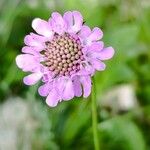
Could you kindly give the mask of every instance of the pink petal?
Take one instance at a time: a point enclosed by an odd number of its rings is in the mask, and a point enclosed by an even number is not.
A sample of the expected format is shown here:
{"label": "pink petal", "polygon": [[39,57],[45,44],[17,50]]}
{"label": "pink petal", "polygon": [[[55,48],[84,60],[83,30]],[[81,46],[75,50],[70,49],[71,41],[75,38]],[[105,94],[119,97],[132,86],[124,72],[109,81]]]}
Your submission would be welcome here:
{"label": "pink petal", "polygon": [[86,69],[81,67],[80,71],[79,71],[74,75],[80,75],[78,76],[83,75],[88,75],[93,73],[87,71]]}
{"label": "pink petal", "polygon": [[106,66],[103,62],[100,61],[95,59],[94,61],[94,58],[91,62],[93,66],[96,70],[101,71],[105,70]]}
{"label": "pink petal", "polygon": [[65,77],[61,77],[59,78],[54,80],[54,84],[56,89],[57,89],[58,92],[61,97],[63,96],[63,92],[66,85],[65,85],[67,80],[69,79]]}
{"label": "pink petal", "polygon": [[103,36],[103,32],[101,31],[102,30],[97,27],[95,27],[92,31],[92,32],[88,38],[89,41],[95,41],[100,40]]}
{"label": "pink petal", "polygon": [[22,52],[27,54],[31,54],[37,56],[39,56],[39,52],[37,51],[40,51],[36,48],[27,46],[25,46],[22,48]]}
{"label": "pink petal", "polygon": [[83,25],[79,34],[80,38],[83,40],[88,37],[91,33],[91,30],[88,26],[84,25]]}
{"label": "pink petal", "polygon": [[63,100],[69,100],[73,98],[74,96],[74,90],[72,81],[70,79],[66,81],[65,86],[63,92]]}
{"label": "pink petal", "polygon": [[26,72],[27,71],[32,71],[30,72],[37,70],[39,70],[40,66],[39,64],[39,60],[35,57],[33,55],[27,54],[20,54],[22,55],[18,55],[16,58],[16,63],[18,67],[22,69],[22,70]]}
{"label": "pink petal", "polygon": [[49,93],[46,99],[47,106],[48,105],[51,107],[55,107],[61,99],[60,100],[60,95],[59,97],[58,93],[54,87]]}
{"label": "pink petal", "polygon": [[73,24],[73,19],[72,12],[71,11],[67,11],[66,13],[65,11],[63,18],[65,21],[67,25],[67,28],[70,28]]}
{"label": "pink petal", "polygon": [[95,70],[94,69],[92,65],[90,64],[88,63],[90,62],[85,61],[81,63],[81,68],[79,72],[81,75],[84,75],[87,74],[85,75],[89,74],[93,74]]}
{"label": "pink petal", "polygon": [[91,92],[91,77],[89,76],[82,76],[81,78],[80,76],[80,81],[83,87],[83,94],[84,92],[83,97],[85,98],[89,96]]}
{"label": "pink petal", "polygon": [[67,24],[67,28],[68,32],[72,33],[76,33],[81,30],[82,25],[83,21],[83,18],[80,12],[76,11],[70,12],[72,11],[69,11],[65,13],[63,17]]}
{"label": "pink petal", "polygon": [[89,51],[91,51],[91,53],[94,52],[99,52],[103,49],[104,45],[104,42],[100,41],[96,42],[93,42],[88,48]]}
{"label": "pink petal", "polygon": [[55,32],[59,34],[63,34],[66,30],[66,24],[61,15],[57,12],[53,12],[52,14],[52,18],[49,19],[49,22],[52,28]]}
{"label": "pink petal", "polygon": [[38,91],[40,95],[45,97],[46,96],[47,96],[52,89],[53,85],[52,83],[45,83],[45,84],[39,87]]}
{"label": "pink petal", "polygon": [[103,60],[107,60],[113,57],[114,53],[114,49],[112,47],[109,47],[105,48],[101,51],[100,52],[97,56],[98,59]]}
{"label": "pink petal", "polygon": [[32,22],[32,27],[37,33],[46,37],[48,37],[52,38],[53,34],[53,33],[49,24],[49,23],[44,20],[43,20],[39,18],[35,18]]}
{"label": "pink petal", "polygon": [[82,94],[82,89],[81,84],[78,78],[77,77],[73,80],[74,92],[75,96],[80,97]]}
{"label": "pink petal", "polygon": [[25,77],[24,76],[23,82],[27,85],[33,85],[37,83],[41,78],[42,77],[42,73],[38,72],[37,73],[33,73]]}
{"label": "pink petal", "polygon": [[92,44],[92,42],[97,41],[102,38],[103,34],[103,32],[97,27],[96,27],[91,31],[89,27],[84,25],[81,29],[80,34],[79,32],[79,36],[81,40],[83,45],[87,45],[88,46]]}
{"label": "pink petal", "polygon": [[94,42],[89,46],[87,48],[85,52],[84,53],[88,60],[94,59],[98,59],[98,55],[99,56],[101,51],[103,50],[104,44],[102,41],[97,41],[99,42]]}
{"label": "pink petal", "polygon": [[77,32],[81,29],[83,22],[83,18],[80,12],[78,11],[73,11],[74,23],[74,28],[76,31]]}
{"label": "pink petal", "polygon": [[38,48],[43,49],[44,47],[44,42],[47,40],[45,38],[33,33],[32,33],[29,35],[25,36],[24,41],[25,44],[29,46],[38,47]]}
{"label": "pink petal", "polygon": [[44,82],[50,82],[54,79],[52,79],[52,75],[49,71],[47,67],[43,67],[43,71],[41,72],[44,72],[42,80]]}

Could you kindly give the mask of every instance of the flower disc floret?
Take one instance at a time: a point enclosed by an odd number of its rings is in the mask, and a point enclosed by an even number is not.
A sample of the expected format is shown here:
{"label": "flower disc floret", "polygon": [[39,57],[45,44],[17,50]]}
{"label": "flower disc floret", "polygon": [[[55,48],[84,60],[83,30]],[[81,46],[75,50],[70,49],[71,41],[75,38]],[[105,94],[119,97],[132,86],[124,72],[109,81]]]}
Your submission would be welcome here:
{"label": "flower disc floret", "polygon": [[80,69],[80,63],[84,60],[84,56],[83,56],[81,43],[78,37],[76,40],[73,36],[72,36],[66,33],[63,35],[57,35],[59,34],[54,35],[54,38],[50,41],[48,41],[44,44],[46,44],[46,48],[41,52],[43,53],[45,57],[45,61],[43,64],[52,72],[54,76],[70,76],[75,73],[77,73]]}

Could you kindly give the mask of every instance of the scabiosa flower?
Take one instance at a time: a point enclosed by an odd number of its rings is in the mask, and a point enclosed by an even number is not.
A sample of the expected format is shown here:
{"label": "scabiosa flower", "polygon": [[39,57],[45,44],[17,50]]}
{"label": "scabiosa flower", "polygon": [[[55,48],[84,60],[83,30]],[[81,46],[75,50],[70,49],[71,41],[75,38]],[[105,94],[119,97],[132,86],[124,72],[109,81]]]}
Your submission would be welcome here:
{"label": "scabiosa flower", "polygon": [[97,70],[101,71],[105,69],[105,64],[101,61],[109,59],[113,56],[114,52],[113,47],[104,47],[104,43],[99,40],[103,37],[103,32],[97,27],[91,29],[83,23],[83,18],[80,12],[76,11],[68,11],[62,16],[57,12],[53,12],[51,16],[48,21],[43,20],[39,18],[34,19],[32,23],[32,28],[38,33],[31,33],[24,38],[25,45],[22,49],[23,54],[17,56],[16,59],[17,66],[25,72],[30,72],[31,74],[23,78],[23,82],[27,85],[32,85],[36,83],[40,80],[43,82],[43,85],[39,87],[38,91],[41,96],[47,97],[46,102],[49,106],[53,107],[63,100],[65,101],[70,100],[74,97],[79,97],[83,94],[84,99],[89,96],[91,92],[91,77],[95,72]]}

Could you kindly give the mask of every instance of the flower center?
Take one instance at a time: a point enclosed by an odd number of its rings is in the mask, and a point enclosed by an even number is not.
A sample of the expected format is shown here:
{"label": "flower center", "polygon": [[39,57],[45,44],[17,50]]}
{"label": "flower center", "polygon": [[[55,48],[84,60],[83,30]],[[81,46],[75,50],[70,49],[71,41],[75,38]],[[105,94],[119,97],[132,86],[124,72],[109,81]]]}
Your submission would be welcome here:
{"label": "flower center", "polygon": [[63,35],[55,35],[52,41],[50,41],[46,42],[46,48],[44,51],[44,56],[46,57],[45,66],[47,66],[50,71],[54,73],[54,75],[61,75],[66,76],[71,75],[76,72],[79,71],[80,67],[80,62],[84,60],[81,43],[79,39],[76,39],[70,35],[66,33]]}

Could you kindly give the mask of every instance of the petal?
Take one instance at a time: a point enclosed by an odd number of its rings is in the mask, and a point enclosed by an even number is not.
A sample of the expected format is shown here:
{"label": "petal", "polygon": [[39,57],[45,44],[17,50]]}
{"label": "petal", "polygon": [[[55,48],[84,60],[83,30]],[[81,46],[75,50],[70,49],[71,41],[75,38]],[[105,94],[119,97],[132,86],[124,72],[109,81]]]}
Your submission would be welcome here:
{"label": "petal", "polygon": [[73,98],[74,96],[74,91],[73,84],[71,79],[68,79],[65,84],[65,86],[63,92],[63,100],[69,100]]}
{"label": "petal", "polygon": [[99,59],[99,57],[98,57],[103,49],[104,45],[105,44],[101,41],[97,41],[99,42],[94,42],[89,46],[88,46],[84,52],[84,53],[88,60],[93,59]]}
{"label": "petal", "polygon": [[92,44],[92,42],[97,41],[101,39],[103,35],[103,32],[97,27],[95,27],[91,32],[91,29],[87,26],[83,26],[79,34],[79,36],[81,40],[83,45],[87,45],[88,46]]}
{"label": "petal", "polygon": [[26,72],[27,71],[34,71],[39,69],[40,68],[39,61],[37,58],[32,55],[28,54],[20,54],[22,55],[18,55],[16,58],[16,63],[18,67],[22,69],[22,70]]}
{"label": "petal", "polygon": [[61,99],[60,100],[60,95],[59,97],[58,93],[54,87],[49,93],[46,99],[47,106],[48,105],[51,107],[55,107]]}
{"label": "petal", "polygon": [[42,80],[44,82],[51,82],[53,80],[52,77],[52,76],[47,67],[43,67],[43,71],[41,72],[44,72]]}
{"label": "petal", "polygon": [[41,78],[42,77],[42,73],[40,72],[36,72],[38,73],[33,73],[25,77],[24,76],[23,82],[27,85],[33,85],[37,83]]}
{"label": "petal", "polygon": [[61,77],[59,78],[54,80],[54,83],[55,87],[57,90],[60,96],[63,97],[63,93],[65,86],[67,80],[69,80],[65,78],[67,77]]}
{"label": "petal", "polygon": [[45,84],[39,87],[38,90],[38,91],[40,95],[45,97],[46,96],[47,96],[52,89],[53,85],[52,83],[45,83]]}
{"label": "petal", "polygon": [[83,18],[80,12],[76,11],[70,12],[72,11],[69,11],[65,13],[63,17],[65,21],[67,24],[67,31],[70,33],[76,33],[81,30],[81,29],[83,22]]}
{"label": "petal", "polygon": [[93,67],[89,62],[85,61],[81,63],[81,68],[79,72],[81,75],[88,75],[86,74],[90,75],[88,74],[93,74],[95,70],[94,69]]}
{"label": "petal", "polygon": [[65,11],[63,18],[65,21],[67,25],[67,28],[70,28],[73,24],[73,19],[72,12],[71,11],[67,11],[66,13]]}
{"label": "petal", "polygon": [[94,52],[99,52],[103,49],[104,45],[104,42],[100,41],[96,42],[94,42],[88,47],[88,51],[91,51],[91,53]]}
{"label": "petal", "polygon": [[114,53],[114,49],[112,47],[109,47],[105,48],[101,51],[100,52],[97,56],[98,59],[103,60],[107,60],[113,57]]}
{"label": "petal", "polygon": [[38,48],[31,47],[27,46],[25,46],[22,48],[22,52],[27,54],[31,54],[37,56],[39,56],[39,52]]}
{"label": "petal", "polygon": [[44,42],[47,40],[45,38],[36,34],[32,33],[29,35],[25,36],[24,41],[25,44],[29,46],[32,46],[40,48],[38,49],[43,49],[44,47]]}
{"label": "petal", "polygon": [[81,75],[88,75],[93,73],[87,71],[86,69],[81,67],[80,71],[79,71],[73,76],[78,75],[80,76]]}
{"label": "petal", "polygon": [[78,11],[73,11],[73,24],[74,22],[73,27],[76,32],[78,32],[80,29],[81,31],[81,29],[83,22],[83,18],[80,12]]}
{"label": "petal", "polygon": [[91,30],[88,26],[84,25],[83,25],[79,34],[79,35],[81,39],[85,40],[85,38],[86,38],[91,34]]}
{"label": "petal", "polygon": [[91,77],[89,76],[82,76],[81,78],[80,76],[80,81],[83,87],[83,94],[84,92],[83,97],[85,98],[89,96],[91,92]]}
{"label": "petal", "polygon": [[100,61],[95,59],[94,61],[94,58],[91,62],[91,63],[96,70],[101,71],[105,70],[106,66],[103,62]]}
{"label": "petal", "polygon": [[49,22],[52,28],[55,32],[59,34],[63,34],[66,30],[66,24],[61,15],[57,12],[53,12],[52,14],[52,18],[49,19]]}
{"label": "petal", "polygon": [[97,27],[95,27],[92,31],[92,32],[88,38],[89,41],[95,41],[100,40],[103,36],[103,32],[101,31],[102,30]]}
{"label": "petal", "polygon": [[35,18],[32,22],[32,27],[37,33],[46,37],[48,37],[52,38],[53,34],[53,33],[49,24],[49,23],[44,20],[43,20],[39,18]]}
{"label": "petal", "polygon": [[74,92],[75,96],[80,97],[82,94],[82,89],[81,84],[78,78],[77,77],[73,80]]}

